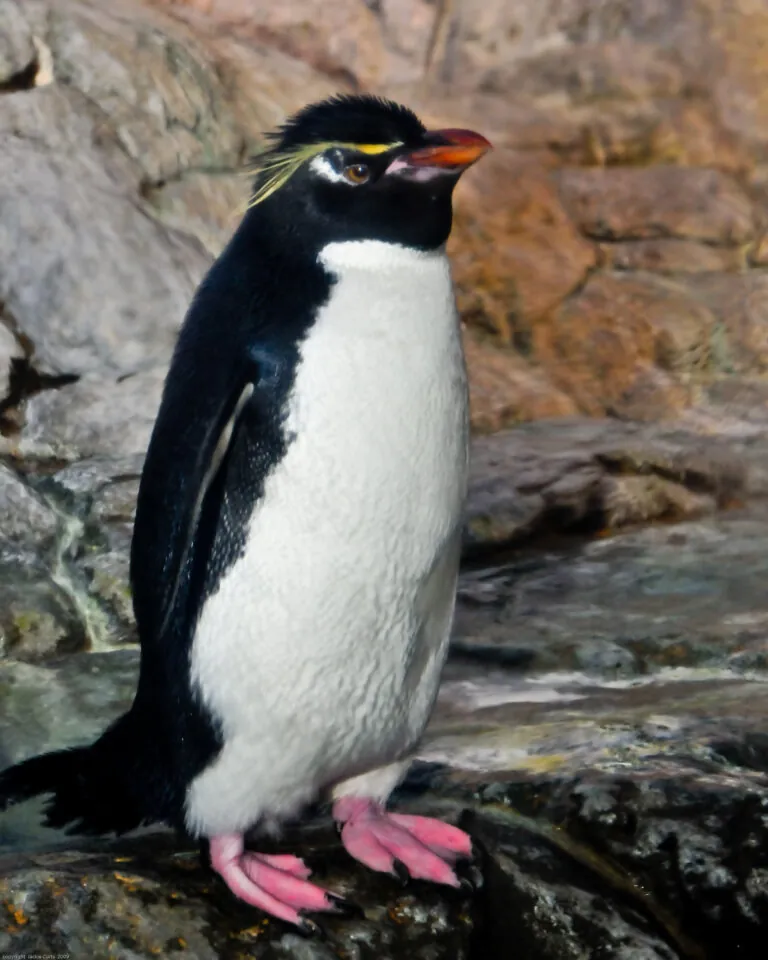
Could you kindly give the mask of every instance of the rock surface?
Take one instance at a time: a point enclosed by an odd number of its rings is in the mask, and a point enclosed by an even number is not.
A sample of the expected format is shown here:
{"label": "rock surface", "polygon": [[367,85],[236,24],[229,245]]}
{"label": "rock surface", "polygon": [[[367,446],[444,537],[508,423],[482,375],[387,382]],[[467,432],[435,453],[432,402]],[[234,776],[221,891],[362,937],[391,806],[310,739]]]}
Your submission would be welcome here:
{"label": "rock surface", "polygon": [[[39,460],[74,460],[93,454],[127,455],[144,450],[175,336],[197,283],[234,224],[233,216],[248,195],[243,163],[263,132],[302,104],[306,95],[326,96],[334,84],[276,49],[223,40],[210,46],[141,4],[5,0],[0,28],[0,73],[6,58],[24,61],[24,36],[36,52],[25,80],[0,90],[0,354],[0,398],[10,400],[0,411],[5,423],[0,450]],[[22,360],[15,384],[11,384],[12,363]]]}
{"label": "rock surface", "polygon": [[[766,610],[756,601],[765,572],[768,513],[757,507],[712,519],[641,530],[565,548],[519,552],[496,569],[468,570],[462,579],[454,656],[446,671],[438,705],[412,776],[398,796],[402,809],[443,815],[462,823],[475,840],[482,883],[470,902],[417,883],[403,889],[351,867],[322,816],[287,836],[285,843],[307,854],[322,881],[362,904],[365,920],[330,920],[327,943],[300,941],[279,924],[264,924],[241,909],[197,866],[193,853],[166,832],[130,841],[118,848],[103,843],[79,848],[37,828],[38,809],[17,808],[2,818],[2,846],[31,852],[8,854],[0,861],[0,893],[6,905],[3,950],[50,951],[147,957],[181,938],[190,957],[216,956],[224,941],[263,957],[461,957],[503,960],[515,950],[538,960],[606,954],[629,958],[720,960],[729,948],[746,955],[766,930],[768,767],[766,736]],[[3,749],[7,760],[89,738],[129,703],[137,662],[133,650],[64,658],[38,666],[9,662],[0,671]]]}
{"label": "rock surface", "polygon": [[344,956],[372,960],[430,960],[437,956],[467,960],[472,925],[465,892],[445,896],[423,883],[404,891],[393,878],[375,879],[365,875],[351,876],[338,851],[332,827],[307,842],[308,862],[317,867],[316,880],[356,902],[364,913],[356,920],[323,919],[324,939],[305,939],[278,921],[265,921],[256,912],[235,904],[224,887],[201,868],[196,852],[180,850],[165,834],[123,844],[108,852],[97,849],[88,853],[47,852],[28,856],[20,864],[18,856],[0,858],[0,894],[6,915],[0,923],[0,949],[6,952],[46,953],[56,950],[74,957],[137,958],[176,955],[194,960],[214,960],[219,957],[292,958],[299,960],[332,960]]}
{"label": "rock surface", "polygon": [[684,423],[646,424],[571,418],[529,424],[474,440],[466,528],[466,550],[469,555],[483,555],[529,538],[565,531],[603,533],[642,523],[681,520],[712,513],[768,493],[768,457],[762,433],[704,436],[687,428]]}

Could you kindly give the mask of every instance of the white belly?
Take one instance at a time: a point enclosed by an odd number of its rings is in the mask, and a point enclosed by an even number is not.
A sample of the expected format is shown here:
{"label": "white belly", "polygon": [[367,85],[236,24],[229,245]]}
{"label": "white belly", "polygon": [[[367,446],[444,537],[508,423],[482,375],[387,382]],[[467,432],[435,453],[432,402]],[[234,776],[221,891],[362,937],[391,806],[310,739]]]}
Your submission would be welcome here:
{"label": "white belly", "polygon": [[443,253],[422,254],[370,241],[326,247],[323,260],[340,278],[304,344],[290,401],[287,431],[294,436],[283,459],[267,480],[263,497],[250,520],[246,549],[203,610],[192,647],[192,675],[209,710],[221,721],[225,745],[218,759],[191,784],[187,801],[188,826],[206,834],[246,829],[262,817],[289,815],[327,786],[402,757],[422,734],[435,696],[452,617],[468,453],[466,380],[448,263]]}

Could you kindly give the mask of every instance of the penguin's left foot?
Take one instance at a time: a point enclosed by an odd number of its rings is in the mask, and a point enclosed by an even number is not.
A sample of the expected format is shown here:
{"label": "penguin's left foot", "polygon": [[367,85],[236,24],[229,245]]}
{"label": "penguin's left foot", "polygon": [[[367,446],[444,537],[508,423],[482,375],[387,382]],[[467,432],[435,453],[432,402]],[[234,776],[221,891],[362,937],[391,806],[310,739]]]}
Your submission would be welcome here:
{"label": "penguin's left foot", "polygon": [[357,797],[343,797],[335,801],[333,808],[334,819],[342,825],[341,834],[342,843],[350,855],[374,870],[400,876],[405,873],[412,878],[422,879],[457,887],[462,885],[453,867],[459,859],[471,858],[472,852],[471,838],[464,832],[453,826],[432,818],[391,813],[386,812],[381,804],[369,799]]}
{"label": "penguin's left foot", "polygon": [[344,912],[346,901],[306,880],[311,871],[300,858],[289,855],[267,855],[244,851],[244,837],[239,834],[226,834],[210,838],[210,859],[212,868],[220,875],[230,889],[238,898],[268,914],[296,925],[306,932],[312,932],[316,926],[305,917],[304,913],[324,911]]}

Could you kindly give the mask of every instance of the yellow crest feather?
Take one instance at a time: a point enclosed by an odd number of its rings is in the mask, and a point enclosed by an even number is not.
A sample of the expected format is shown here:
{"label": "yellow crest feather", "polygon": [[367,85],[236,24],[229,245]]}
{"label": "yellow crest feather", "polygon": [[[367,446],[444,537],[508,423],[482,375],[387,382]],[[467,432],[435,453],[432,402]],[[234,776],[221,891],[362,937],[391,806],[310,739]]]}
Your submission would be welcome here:
{"label": "yellow crest feather", "polygon": [[387,144],[360,144],[333,142],[320,142],[302,146],[283,153],[275,152],[272,147],[267,147],[255,157],[253,166],[249,172],[260,176],[260,182],[248,204],[248,210],[261,203],[283,186],[304,163],[333,147],[351,149],[367,155],[377,155],[403,145],[399,142]]}

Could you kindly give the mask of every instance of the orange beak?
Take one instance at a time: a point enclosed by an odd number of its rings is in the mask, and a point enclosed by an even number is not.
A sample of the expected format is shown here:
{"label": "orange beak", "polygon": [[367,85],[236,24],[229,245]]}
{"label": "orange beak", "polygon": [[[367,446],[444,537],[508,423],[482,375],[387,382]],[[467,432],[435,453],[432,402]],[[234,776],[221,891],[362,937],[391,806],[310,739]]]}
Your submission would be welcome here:
{"label": "orange beak", "polygon": [[465,169],[477,161],[492,148],[491,143],[483,136],[473,131],[460,129],[445,129],[429,132],[424,136],[430,145],[414,150],[401,158],[411,167],[431,167]]}

